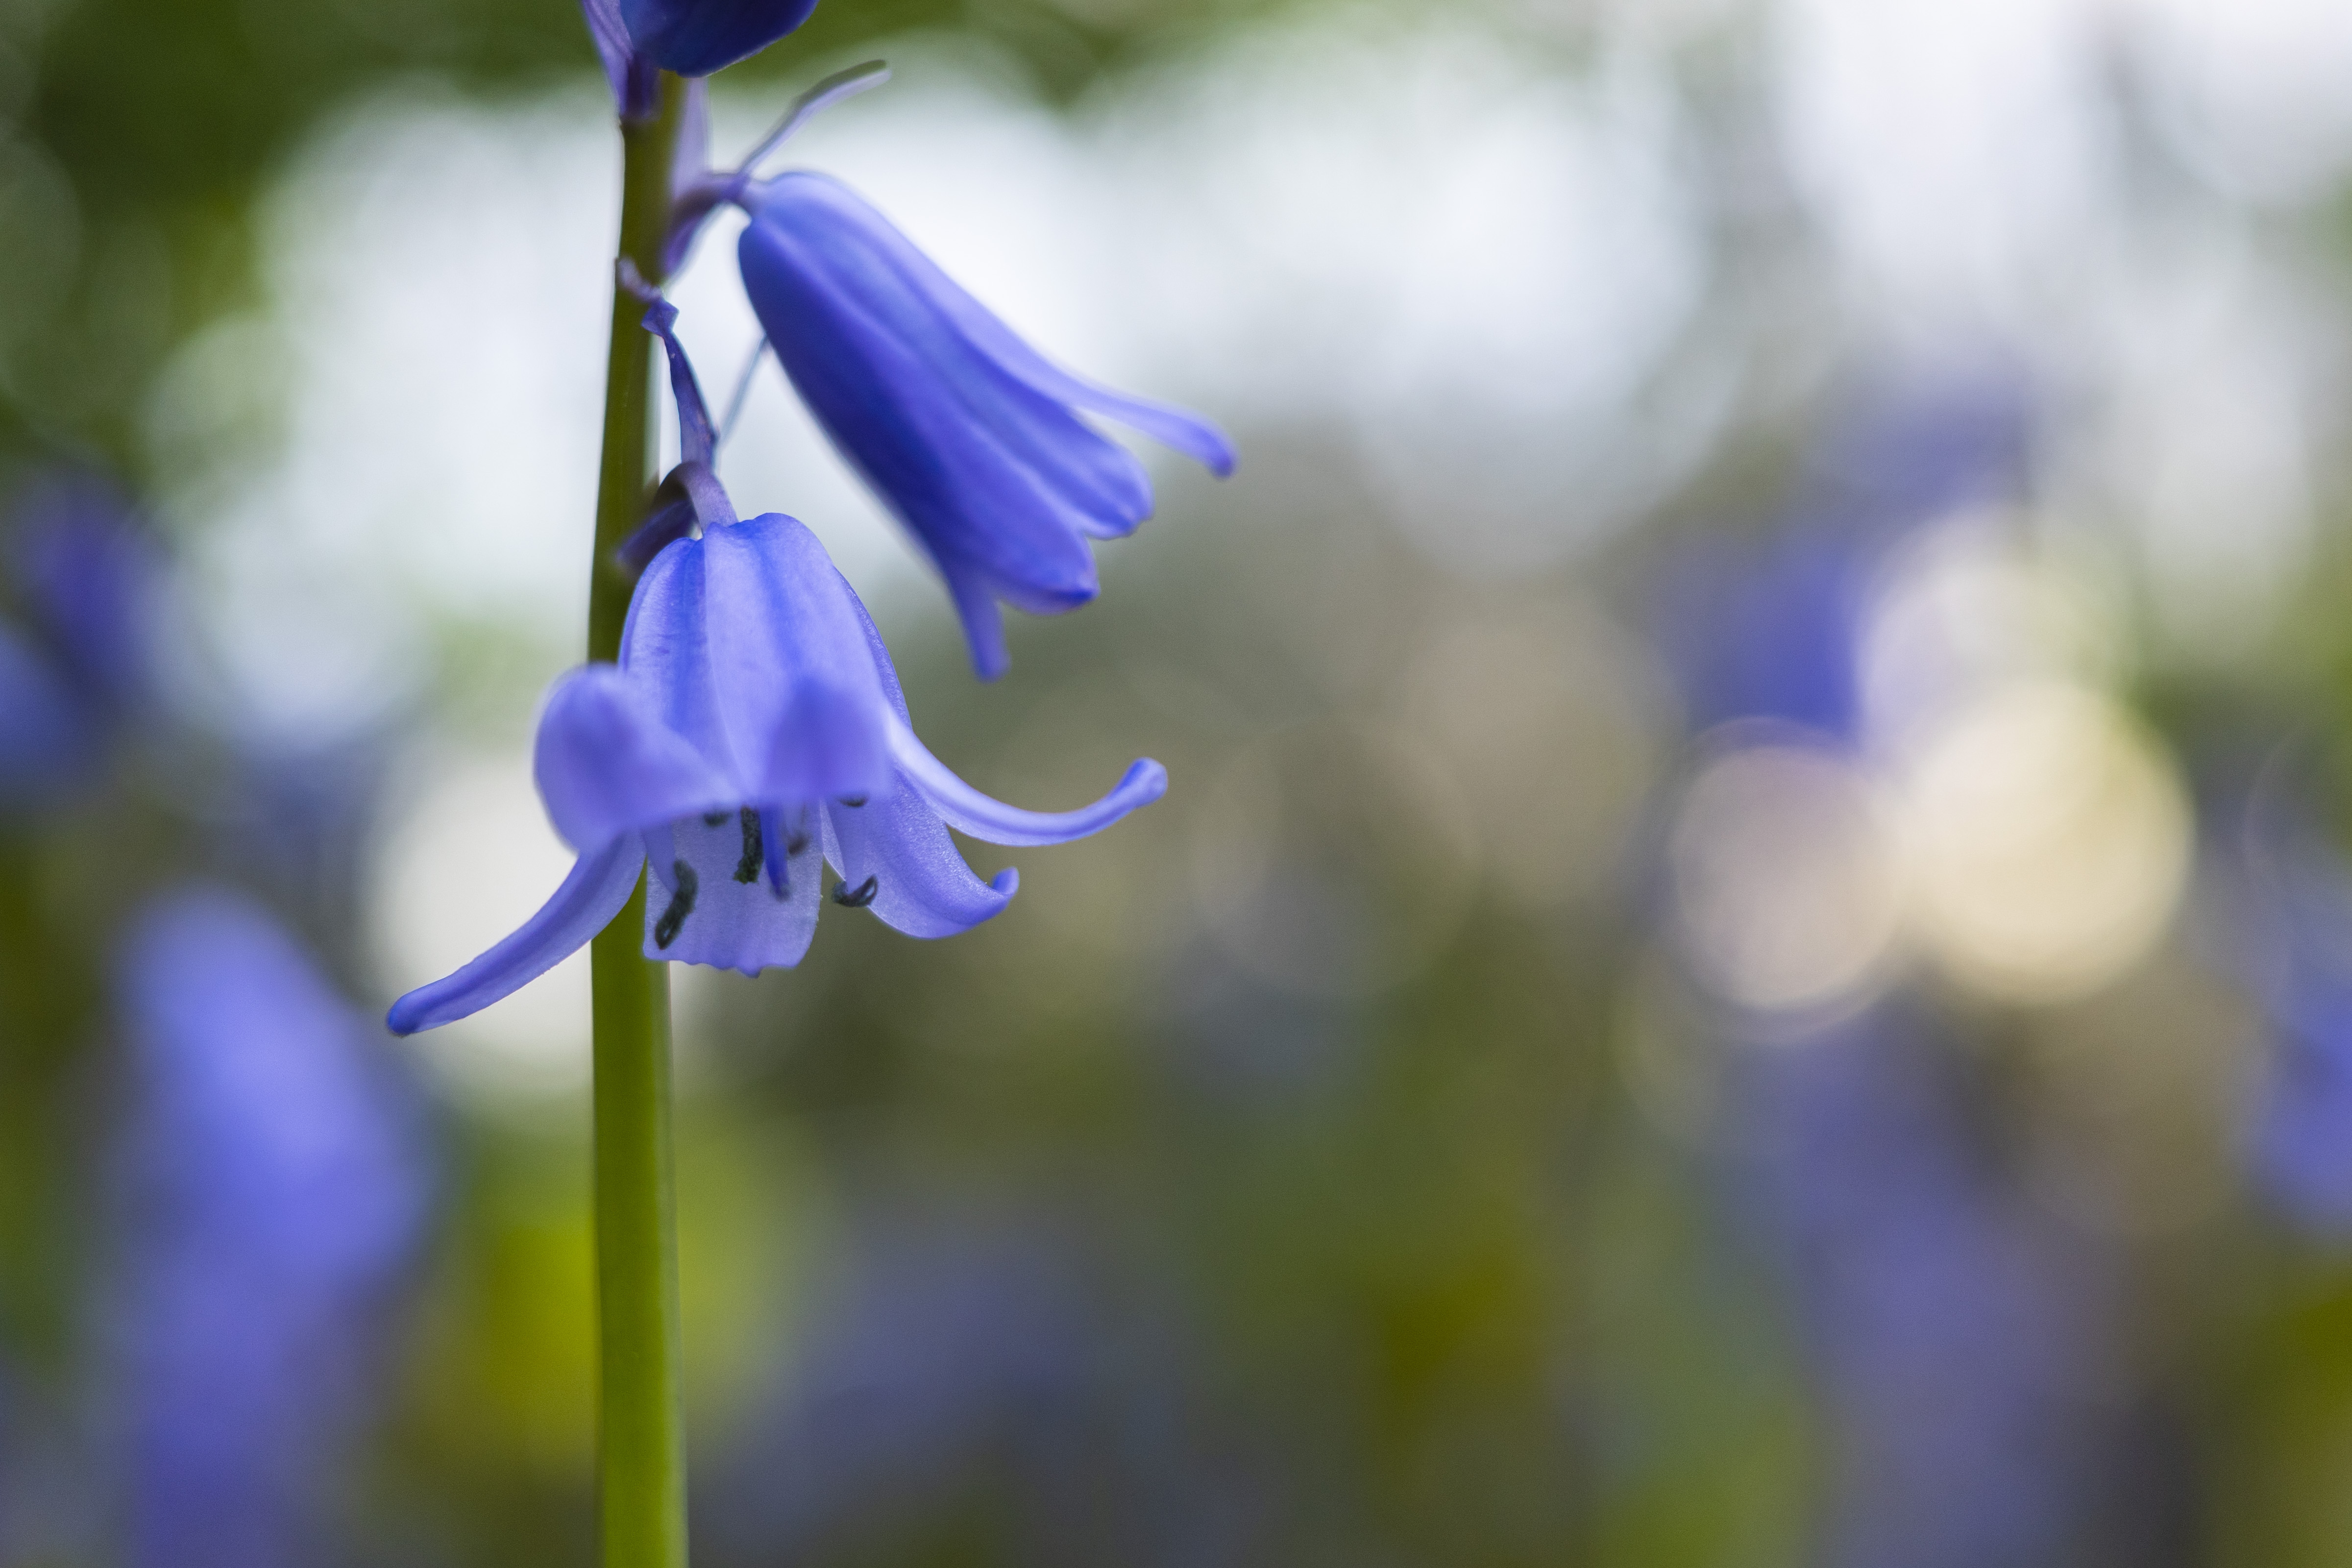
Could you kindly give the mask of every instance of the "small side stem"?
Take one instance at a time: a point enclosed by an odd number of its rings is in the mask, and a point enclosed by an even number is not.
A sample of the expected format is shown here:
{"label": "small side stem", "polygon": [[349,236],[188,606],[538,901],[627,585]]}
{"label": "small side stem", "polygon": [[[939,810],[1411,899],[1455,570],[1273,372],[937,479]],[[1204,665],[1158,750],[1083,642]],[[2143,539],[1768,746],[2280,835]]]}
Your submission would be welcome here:
{"label": "small side stem", "polygon": [[[685,1568],[687,1558],[667,966],[642,958],[645,889],[642,883],[622,911],[592,942],[594,1178],[600,1372],[600,1507],[604,1568]],[[640,326],[645,308],[615,284],[588,618],[588,658],[616,660],[632,587],[615,552],[642,519],[651,452],[650,337]],[[647,279],[660,282],[658,247],[670,206],[672,167],[685,103],[682,82],[665,73],[657,117],[623,125],[624,163],[620,249]]]}

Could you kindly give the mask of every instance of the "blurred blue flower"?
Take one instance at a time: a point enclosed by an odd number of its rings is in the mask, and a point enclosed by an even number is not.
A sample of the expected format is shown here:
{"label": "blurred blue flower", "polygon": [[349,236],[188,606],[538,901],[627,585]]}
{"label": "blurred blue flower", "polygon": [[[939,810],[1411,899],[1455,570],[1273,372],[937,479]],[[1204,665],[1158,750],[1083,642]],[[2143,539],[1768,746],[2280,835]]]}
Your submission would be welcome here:
{"label": "blurred blue flower", "polygon": [[137,921],[120,952],[118,988],[135,1103],[116,1154],[125,1213],[124,1252],[108,1300],[130,1466],[129,1561],[180,1568],[266,1568],[320,1562],[336,1470],[364,1409],[387,1297],[422,1236],[432,1186],[418,1104],[304,952],[258,905],[220,888],[193,888],[158,900]]}
{"label": "blurred blue flower", "polygon": [[92,771],[101,750],[100,728],[66,679],[32,642],[0,622],[0,809],[24,809],[54,804]]}
{"label": "blurred blue flower", "polygon": [[1832,1568],[1967,1568],[2063,1563],[2094,1509],[2084,1462],[2096,1435],[2099,1363],[2088,1264],[2000,1186],[1960,1116],[1961,1097],[1915,1025],[1881,1012],[1803,1039],[1759,1045],[1747,1053],[1746,1152],[1753,1163],[1742,1190],[1780,1240],[1828,1420],[1835,1473],[1823,1559]]}
{"label": "blurred blue flower", "polygon": [[117,712],[138,707],[153,697],[163,566],[153,543],[134,521],[127,503],[110,485],[90,475],[58,474],[37,480],[19,501],[8,563],[36,626],[56,651],[67,678],[93,701]]}
{"label": "blurred blue flower", "polygon": [[2244,977],[2263,1016],[2270,1051],[2268,1079],[2253,1110],[2247,1156],[2259,1191],[2294,1224],[2320,1237],[2352,1237],[2352,866],[2311,817],[2306,802],[2288,797],[2284,767],[2275,764],[2243,812],[2240,851],[2221,868],[2230,900],[2227,959]]}
{"label": "blurred blue flower", "polygon": [[162,571],[152,549],[113,489],[89,476],[56,475],[37,479],[20,498],[11,516],[4,560],[6,584],[24,618],[21,630],[0,621],[0,807],[47,805],[87,781],[99,765],[113,726],[152,698],[155,677],[153,646]]}
{"label": "blurred blue flower", "polygon": [[2028,404],[2013,379],[1982,374],[1856,398],[1856,412],[1834,424],[1808,456],[1801,495],[1786,518],[1761,538],[1711,536],[1668,563],[1656,601],[1657,640],[1697,727],[1744,718],[1780,719],[1849,744],[1861,739],[1860,639],[1872,574],[1889,549],[1913,530],[1963,507],[2007,499],[2019,489],[2028,451]]}
{"label": "blurred blue flower", "polygon": [[[1832,1473],[1820,1560],[1833,1568],[2015,1568],[2072,1561],[2097,1510],[2087,1464],[2105,1434],[2097,1427],[2096,1268],[2004,1184],[1970,1127],[1960,1074],[1921,1020],[1897,1001],[1836,1020],[1727,1012],[1721,1023],[1734,1065],[1741,1199],[1761,1221],[1785,1268],[1821,1402]],[[1879,397],[1817,445],[1794,512],[1763,541],[1720,542],[1673,563],[1662,596],[1658,636],[1697,726],[1756,718],[1792,723],[1849,748],[1863,742],[1862,627],[1872,575],[1887,551],[1917,526],[2015,490],[2024,450],[2023,405],[2013,385],[1971,381]]]}
{"label": "blurred blue flower", "polygon": [[817,0],[582,0],[583,15],[625,121],[648,118],[657,106],[656,72],[665,69],[688,78],[703,78],[751,56],[801,26],[814,11]]}
{"label": "blurred blue flower", "polygon": [[1767,542],[1711,541],[1690,551],[1670,567],[1658,599],[1658,640],[1696,728],[1747,718],[1778,719],[1848,743],[1860,740],[1861,714],[1857,646],[1868,574],[1881,542],[1855,528],[1804,518]]}
{"label": "blurred blue flower", "polygon": [[[977,672],[992,679],[1008,667],[998,601],[1034,614],[1060,613],[1093,599],[1099,585],[1088,541],[1128,535],[1152,512],[1153,492],[1140,461],[1079,416],[1090,413],[1127,426],[1226,476],[1236,461],[1233,446],[1213,424],[1183,409],[1114,391],[1055,366],[961,288],[863,198],[832,177],[801,170],[758,181],[751,171],[814,112],[887,79],[878,63],[845,71],[814,86],[734,172],[682,179],[666,258],[675,268],[714,208],[732,202],[751,216],[737,247],[744,289],[782,365],[830,440],[912,533],[943,577],[963,623]],[[690,143],[704,139],[698,105]]]}
{"label": "blurred blue flower", "polygon": [[1021,1220],[950,1226],[896,1217],[856,1220],[851,1250],[796,1342],[791,1364],[765,1394],[731,1454],[708,1474],[698,1510],[697,1552],[717,1563],[835,1560],[929,1513],[949,1514],[982,1488],[992,1498],[985,1527],[1004,1531],[1003,1557],[1045,1568],[1108,1563],[1204,1566],[1255,1560],[1244,1490],[1207,1464],[1189,1435],[1183,1407],[1195,1369],[1178,1338],[1116,1321],[1088,1273],[1087,1253],[1064,1228]]}
{"label": "blurred blue flower", "polygon": [[983,884],[969,870],[946,827],[1008,847],[1065,842],[1089,835],[1165,793],[1165,770],[1140,759],[1111,792],[1089,806],[1057,815],[1024,811],[982,795],[941,764],[916,738],[889,655],[861,603],[804,525],[779,513],[740,521],[706,462],[709,418],[662,302],[646,318],[669,348],[688,458],[673,476],[703,533],[665,544],[635,589],[618,666],[587,666],[553,686],[536,738],[535,777],[556,829],[581,857],[557,894],[520,930],[453,975],[401,997],[389,1017],[403,1035],[464,1017],[526,984],[591,939],[625,904],[645,865],[659,884],[646,903],[646,956],[757,972],[796,964],[811,942],[818,911],[819,854],[841,873],[832,897],[915,937],[961,932],[1001,910],[1018,885],[1012,869]]}

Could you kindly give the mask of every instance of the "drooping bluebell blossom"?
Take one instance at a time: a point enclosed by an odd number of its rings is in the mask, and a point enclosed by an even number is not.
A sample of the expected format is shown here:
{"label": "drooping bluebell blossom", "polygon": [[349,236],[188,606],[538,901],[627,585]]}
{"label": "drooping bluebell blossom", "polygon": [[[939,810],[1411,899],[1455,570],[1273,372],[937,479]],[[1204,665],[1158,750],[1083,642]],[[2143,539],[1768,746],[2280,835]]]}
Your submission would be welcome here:
{"label": "drooping bluebell blossom", "polygon": [[750,170],[815,108],[883,79],[878,70],[860,68],[819,85],[733,174],[711,174],[682,187],[669,249],[678,258],[716,205],[731,201],[751,216],[737,248],[745,289],[780,363],[829,439],[904,524],[940,573],[961,618],[977,672],[992,679],[1008,668],[999,601],[1036,615],[1062,612],[1092,600],[1099,587],[1089,541],[1126,536],[1152,512],[1152,490],[1140,461],[1080,416],[1095,415],[1130,427],[1225,476],[1234,466],[1234,447],[1212,423],[1185,410],[1114,391],[1053,365],[959,286],[862,197],[831,176],[801,170],[756,180]]}
{"label": "drooping bluebell blossom", "polygon": [[115,1160],[124,1214],[122,1254],[105,1295],[127,1467],[127,1561],[173,1568],[289,1568],[326,1560],[332,1481],[367,1407],[390,1295],[424,1231],[432,1185],[415,1097],[298,943],[256,903],[223,889],[198,887],[162,898],[137,921],[120,954],[118,991],[133,1104]]}
{"label": "drooping bluebell blossom", "polygon": [[[554,826],[581,858],[553,898],[515,933],[451,976],[403,996],[391,1011],[392,1027],[404,1034],[451,1022],[512,993],[583,944],[616,914],[647,867],[646,956],[757,972],[798,963],[818,918],[821,857],[839,872],[831,897],[919,938],[956,934],[999,912],[1018,886],[1013,869],[982,883],[963,861],[946,828],[1007,847],[1066,842],[1093,833],[1165,793],[1165,770],[1147,758],[1093,805],[1057,815],[1023,811],[983,795],[941,764],[917,738],[888,653],[860,601],[804,525],[779,513],[740,521],[709,467],[690,456],[675,475],[702,533],[667,542],[635,586],[617,666],[590,665],[562,677],[551,690],[536,737],[535,777]],[[647,321],[668,342],[688,454],[708,451],[709,416],[668,326],[673,311],[656,302]]]}
{"label": "drooping bluebell blossom", "polygon": [[656,74],[663,69],[698,79],[753,55],[801,26],[814,11],[817,0],[582,0],[583,16],[608,77],[622,119],[635,121],[651,117],[657,106]]}

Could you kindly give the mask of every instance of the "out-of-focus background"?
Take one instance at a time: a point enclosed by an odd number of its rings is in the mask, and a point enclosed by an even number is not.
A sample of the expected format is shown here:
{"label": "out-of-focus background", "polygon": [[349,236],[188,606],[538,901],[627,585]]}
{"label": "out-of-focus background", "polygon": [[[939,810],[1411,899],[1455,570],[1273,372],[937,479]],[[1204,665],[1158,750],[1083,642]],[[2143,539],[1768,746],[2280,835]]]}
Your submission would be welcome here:
{"label": "out-of-focus background", "polygon": [[[698,1562],[707,1564],[1732,1568],[2352,1563],[2352,572],[2345,543],[2352,267],[2352,11],[2333,0],[825,0],[807,29],[713,84],[722,157],[824,72],[881,54],[897,79],[808,129],[792,161],[845,177],[1047,353],[1101,379],[1211,412],[1244,454],[1224,484],[1154,455],[1159,517],[1101,554],[1099,602],[1013,628],[1013,674],[978,687],[937,584],[763,365],[721,466],[740,506],[807,520],[876,611],[932,749],[992,794],[1070,806],[1150,753],[1173,775],[1166,801],[1084,845],[971,855],[1023,887],[990,926],[926,944],[834,908],[797,972],[678,974],[681,1202]],[[394,1043],[383,1004],[471,956],[532,910],[568,865],[529,782],[535,702],[580,647],[618,156],[604,83],[566,0],[16,0],[0,23],[0,1565],[587,1564],[593,1550],[585,956],[463,1025]],[[706,383],[725,397],[757,338],[719,230],[674,289]]]}

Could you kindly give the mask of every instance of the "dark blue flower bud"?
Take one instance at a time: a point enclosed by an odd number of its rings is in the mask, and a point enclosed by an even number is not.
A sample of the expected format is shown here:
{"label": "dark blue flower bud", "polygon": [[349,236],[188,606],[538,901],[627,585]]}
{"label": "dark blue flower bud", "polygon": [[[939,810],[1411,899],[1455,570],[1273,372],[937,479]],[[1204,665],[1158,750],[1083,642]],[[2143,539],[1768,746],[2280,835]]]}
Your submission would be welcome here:
{"label": "dark blue flower bud", "polygon": [[801,26],[814,11],[816,0],[619,0],[619,11],[637,55],[683,77],[706,77],[754,54]]}

